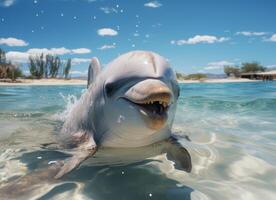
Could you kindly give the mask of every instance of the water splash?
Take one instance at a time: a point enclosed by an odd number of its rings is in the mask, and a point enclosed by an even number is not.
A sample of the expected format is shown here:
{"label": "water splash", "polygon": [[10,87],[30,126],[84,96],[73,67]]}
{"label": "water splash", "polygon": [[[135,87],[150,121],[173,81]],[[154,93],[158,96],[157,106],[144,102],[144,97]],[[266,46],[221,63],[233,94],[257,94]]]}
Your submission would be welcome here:
{"label": "water splash", "polygon": [[[64,110],[61,112],[56,113],[53,117],[54,120],[62,121],[66,121],[65,120],[69,114],[71,112],[78,101],[78,99],[76,95],[69,94],[67,95],[62,95],[64,94],[60,92],[59,94],[62,98],[65,104],[66,105]],[[81,93],[83,94],[86,90],[87,89],[83,89]]]}

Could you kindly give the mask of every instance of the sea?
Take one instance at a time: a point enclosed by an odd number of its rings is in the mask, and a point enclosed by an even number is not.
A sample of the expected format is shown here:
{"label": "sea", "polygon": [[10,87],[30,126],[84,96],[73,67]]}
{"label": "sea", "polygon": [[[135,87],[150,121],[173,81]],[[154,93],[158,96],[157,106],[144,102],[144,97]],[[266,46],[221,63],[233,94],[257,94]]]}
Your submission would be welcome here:
{"label": "sea", "polygon": [[276,200],[276,82],[270,82],[226,83],[198,83],[180,84],[181,92],[172,131],[174,135],[179,135],[179,141],[187,150],[191,157],[192,169],[190,173],[174,167],[174,163],[163,154],[148,158],[141,162],[122,165],[94,166],[87,166],[83,165],[61,179],[48,179],[38,173],[54,161],[69,157],[55,147],[56,139],[63,122],[75,103],[87,88],[83,86],[0,86],[0,199],[75,199],[118,200],[164,199],[179,200],[199,199],[222,200],[232,199],[249,200]]}

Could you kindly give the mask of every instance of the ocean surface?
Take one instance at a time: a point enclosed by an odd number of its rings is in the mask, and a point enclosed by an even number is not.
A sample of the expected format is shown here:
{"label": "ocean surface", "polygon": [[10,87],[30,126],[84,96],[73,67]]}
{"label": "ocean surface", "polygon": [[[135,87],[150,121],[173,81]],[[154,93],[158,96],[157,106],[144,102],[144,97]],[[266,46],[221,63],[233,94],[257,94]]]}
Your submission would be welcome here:
{"label": "ocean surface", "polygon": [[[192,172],[188,173],[181,170],[174,169],[172,162],[167,160],[164,154],[141,162],[119,166],[82,166],[60,180],[53,180],[45,178],[39,178],[34,172],[48,165],[48,163],[66,157],[66,155],[52,147],[63,121],[73,104],[80,97],[86,86],[0,86],[0,189],[11,183],[21,183],[15,187],[0,191],[0,199],[4,199],[4,195],[11,195],[10,198],[21,199],[94,199],[98,200],[145,199],[170,199],[174,200],[205,199],[220,200],[225,199],[272,200],[276,199],[276,82],[255,82],[253,83],[213,83],[181,84],[181,94],[173,127],[173,132],[182,137],[181,143],[190,153],[192,160]],[[29,173],[28,179],[17,179]],[[184,139],[188,136],[190,140]]]}

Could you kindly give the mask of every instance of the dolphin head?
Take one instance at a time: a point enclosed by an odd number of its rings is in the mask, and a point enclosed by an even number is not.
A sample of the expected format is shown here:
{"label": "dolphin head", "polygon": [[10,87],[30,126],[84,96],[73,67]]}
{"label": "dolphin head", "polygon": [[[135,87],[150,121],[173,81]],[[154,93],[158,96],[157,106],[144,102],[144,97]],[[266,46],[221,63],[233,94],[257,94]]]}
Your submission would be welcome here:
{"label": "dolphin head", "polygon": [[96,116],[101,123],[100,128],[104,133],[105,141],[110,146],[138,146],[150,144],[163,139],[169,136],[176,108],[176,105],[179,94],[179,88],[175,74],[166,59],[155,53],[144,51],[134,51],[122,55],[107,65],[101,74],[101,79],[103,83],[102,92],[101,107]]}

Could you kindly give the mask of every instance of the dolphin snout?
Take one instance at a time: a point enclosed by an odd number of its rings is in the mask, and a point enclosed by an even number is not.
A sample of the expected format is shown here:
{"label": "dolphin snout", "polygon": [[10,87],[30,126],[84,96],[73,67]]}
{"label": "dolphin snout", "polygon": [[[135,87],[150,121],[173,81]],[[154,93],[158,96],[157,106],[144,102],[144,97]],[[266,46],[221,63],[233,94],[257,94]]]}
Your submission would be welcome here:
{"label": "dolphin snout", "polygon": [[128,90],[125,95],[128,99],[136,103],[149,103],[157,101],[167,106],[171,103],[172,95],[172,93],[170,89],[164,82],[157,80],[153,80],[149,79],[151,80],[146,80],[138,83]]}
{"label": "dolphin snout", "polygon": [[148,126],[152,129],[158,130],[162,128],[165,124],[167,120],[167,112],[171,103],[172,103],[172,99],[173,95],[171,89],[163,82],[159,80],[152,79],[148,79],[138,83],[129,89],[125,94],[124,98],[130,102],[135,105],[139,112],[141,113],[144,120]]}

